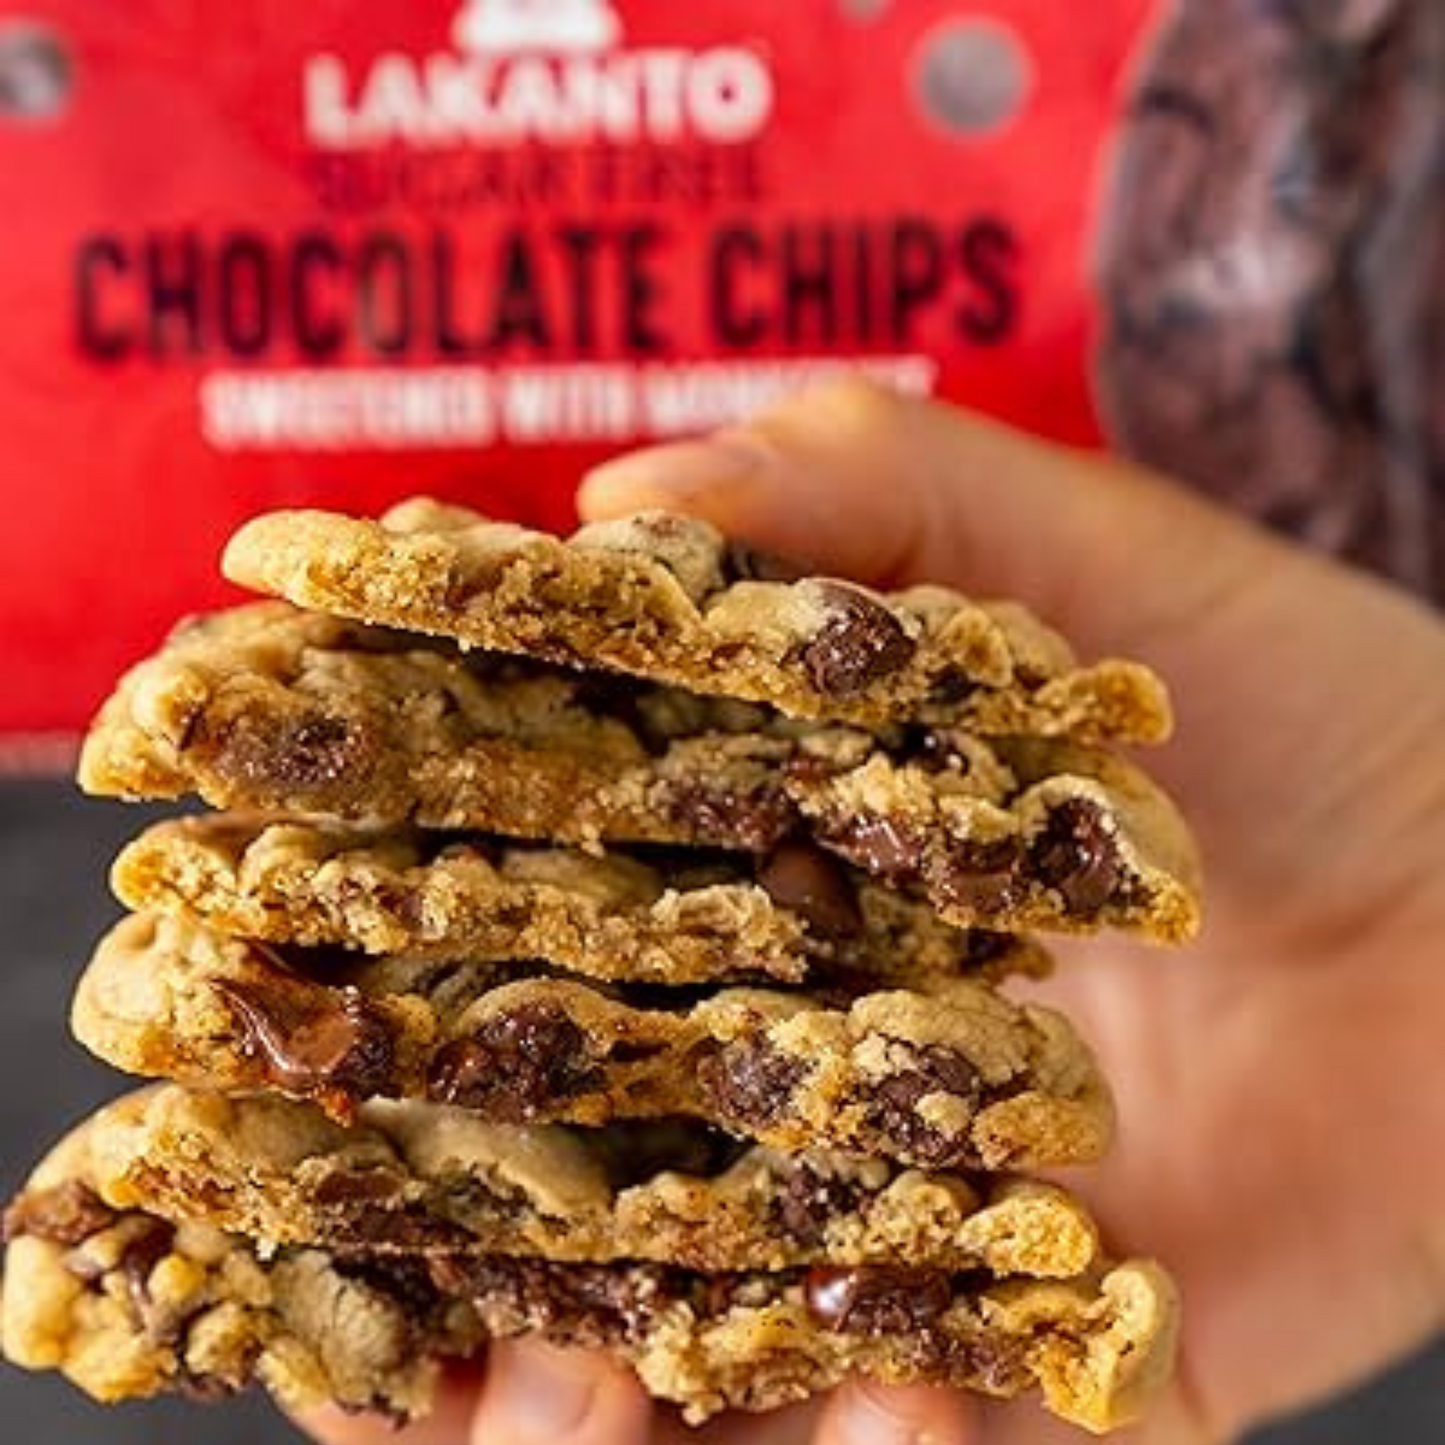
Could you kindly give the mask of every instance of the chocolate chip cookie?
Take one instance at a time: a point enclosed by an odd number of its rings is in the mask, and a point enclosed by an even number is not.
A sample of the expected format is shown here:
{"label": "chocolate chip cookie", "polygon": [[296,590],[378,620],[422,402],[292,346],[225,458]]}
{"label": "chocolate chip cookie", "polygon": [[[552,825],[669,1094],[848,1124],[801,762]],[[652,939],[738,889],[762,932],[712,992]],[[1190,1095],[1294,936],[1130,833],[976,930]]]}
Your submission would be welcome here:
{"label": "chocolate chip cookie", "polygon": [[808,837],[889,882],[913,889],[953,925],[999,930],[1124,928],[1172,941],[1190,936],[1198,925],[1197,862],[1187,831],[1169,801],[1134,767],[1111,753],[1056,741],[981,738],[955,730],[909,727],[876,732],[792,722],[767,709],[482,656],[272,603],[202,618],[183,627],[157,656],[134,668],[102,711],[85,745],[79,776],[89,792],[162,799],[197,792],[213,805],[488,832],[596,847],[598,841],[677,844],[765,852],[794,836]]}
{"label": "chocolate chip cookie", "polygon": [[130,1072],[232,1091],[268,1090],[315,1101],[344,1121],[369,1097],[411,1098],[464,1107],[493,1122],[562,1121],[599,1126],[616,1119],[687,1115],[791,1152],[821,1147],[930,1167],[1005,1168],[1094,1161],[1106,1148],[1112,1119],[1108,1095],[1090,1054],[1062,1017],[1042,1008],[1014,1005],[980,981],[940,976],[920,992],[888,991],[832,998],[814,992],[727,988],[680,1000],[676,991],[600,987],[560,976],[527,977],[444,960],[285,952],[218,935],[180,919],[135,914],[104,939],[79,987],[71,1020],[76,1037],[101,1057]]}
{"label": "chocolate chip cookie", "polygon": [[276,943],[353,948],[376,954],[407,952],[486,962],[545,959],[562,968],[599,979],[678,984],[764,979],[829,983],[852,976],[900,983],[942,971],[991,978],[1048,972],[1048,956],[1032,941],[1013,935],[959,929],[942,921],[927,905],[896,892],[803,840],[786,840],[766,855],[611,849],[603,856],[565,848],[517,846],[492,838],[310,820],[280,823],[263,814],[215,814],[160,822],[127,846],[114,863],[111,883],[129,907],[196,917],[218,931]]}
{"label": "chocolate chip cookie", "polygon": [[0,1329],[6,1356],[27,1368],[57,1368],[98,1399],[112,1401],[173,1391],[212,1399],[260,1382],[293,1409],[327,1402],[407,1420],[427,1414],[442,1361],[478,1354],[489,1339],[531,1333],[564,1344],[606,1349],[633,1367],[654,1397],[677,1402],[692,1423],[725,1409],[765,1410],[834,1386],[855,1373],[891,1382],[930,1382],[1012,1397],[1037,1389],[1053,1413],[1097,1431],[1132,1419],[1169,1370],[1178,1322],[1174,1290],[1161,1269],[1143,1261],[1093,1269],[1072,1280],[984,1283],[977,1274],[891,1265],[709,1274],[649,1263],[584,1265],[487,1255],[355,1256],[314,1249],[265,1248],[203,1226],[105,1203],[105,1164],[92,1156],[84,1127],[48,1159],[7,1214],[8,1256]]}
{"label": "chocolate chip cookie", "polygon": [[991,734],[1021,732],[1140,742],[1159,741],[1169,730],[1168,700],[1156,676],[1137,664],[1112,660],[1081,669],[1064,641],[1015,604],[981,604],[939,587],[921,587],[885,596],[850,582],[802,575],[788,564],[741,548],[701,521],[656,512],[583,527],[566,540],[418,498],[373,521],[316,511],[281,512],[254,519],[235,534],[222,564],[231,580],[323,612],[588,669],[608,669],[706,694],[764,702],[791,716],[839,719],[868,724],[929,720]]}
{"label": "chocolate chip cookie", "polygon": [[487,1124],[468,1111],[406,1102],[364,1104],[353,1127],[340,1127],[310,1106],[271,1097],[232,1098],[163,1085],[124,1097],[90,1120],[85,1131],[105,1202],[282,1244],[322,1246],[346,1253],[488,1253],[577,1262],[649,1261],[705,1271],[780,1270],[801,1266],[909,1263],[952,1271],[979,1270],[996,1277],[1071,1278],[1087,1271],[1098,1258],[1097,1231],[1084,1209],[1060,1188],[1018,1179],[921,1171],[817,1150],[791,1156],[677,1119],[615,1124],[607,1129]]}

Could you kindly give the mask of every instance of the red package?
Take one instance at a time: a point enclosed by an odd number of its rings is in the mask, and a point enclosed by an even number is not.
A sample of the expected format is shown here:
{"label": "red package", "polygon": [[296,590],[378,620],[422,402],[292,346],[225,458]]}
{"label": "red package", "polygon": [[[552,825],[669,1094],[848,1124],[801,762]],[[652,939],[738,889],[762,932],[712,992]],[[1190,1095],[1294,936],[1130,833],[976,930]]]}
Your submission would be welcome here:
{"label": "red package", "polygon": [[[1074,443],[1117,441],[1295,530],[1441,590],[1441,429],[1420,389],[1440,362],[1439,330],[1411,320],[1439,313],[1439,222],[1430,188],[1383,178],[1381,156],[1406,133],[1419,168],[1439,153],[1440,105],[1403,106],[1445,15],[1423,3],[1295,4],[1232,0],[1233,27],[1207,5],[1098,0],[1084,13],[1045,1],[723,0],[703,8],[641,0],[424,0],[403,7],[156,0],[36,0],[0,9],[0,192],[10,228],[1,271],[0,418],[10,525],[0,540],[0,633],[8,662],[0,732],[78,728],[122,667],[153,645],[177,615],[226,600],[214,563],[225,535],[254,511],[306,502],[372,512],[403,493],[430,492],[533,523],[566,525],[579,471],[623,446],[732,421],[836,367],[860,366],[902,389],[934,392]],[[1366,232],[1370,205],[1392,221],[1372,265],[1409,256],[1411,289],[1383,304],[1338,258]],[[1362,308],[1396,339],[1391,357],[1342,358]],[[1367,94],[1370,118],[1357,130],[1337,124],[1320,97],[1328,82]],[[1385,374],[1408,374],[1412,402],[1386,417]],[[1274,162],[1283,167],[1298,224],[1277,216]],[[1404,462],[1376,485],[1386,433]],[[1339,157],[1312,144],[1332,124]],[[1251,159],[1250,135],[1269,137],[1269,156]],[[1219,51],[1244,46],[1243,72]]]}

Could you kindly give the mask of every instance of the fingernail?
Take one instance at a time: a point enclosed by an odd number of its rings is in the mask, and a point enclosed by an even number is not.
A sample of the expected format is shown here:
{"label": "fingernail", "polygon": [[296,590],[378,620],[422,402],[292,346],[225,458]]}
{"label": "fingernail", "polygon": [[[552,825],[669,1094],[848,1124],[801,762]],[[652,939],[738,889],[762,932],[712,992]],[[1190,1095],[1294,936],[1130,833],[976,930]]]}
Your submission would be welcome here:
{"label": "fingernail", "polygon": [[615,500],[622,501],[640,493],[664,493],[680,498],[730,482],[759,469],[765,453],[744,434],[719,436],[665,444],[622,455],[593,468],[581,482],[588,507],[606,507]]}
{"label": "fingernail", "polygon": [[576,1431],[589,1413],[596,1391],[596,1378],[585,1355],[562,1351],[534,1342],[494,1347],[485,1407],[495,1438],[542,1444]]}

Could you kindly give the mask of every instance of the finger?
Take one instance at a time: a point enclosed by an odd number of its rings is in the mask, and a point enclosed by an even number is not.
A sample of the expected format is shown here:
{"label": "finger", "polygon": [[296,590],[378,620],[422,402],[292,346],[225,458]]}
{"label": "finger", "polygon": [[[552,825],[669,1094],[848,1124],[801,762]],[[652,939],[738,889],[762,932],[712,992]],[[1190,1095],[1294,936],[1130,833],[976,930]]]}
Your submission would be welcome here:
{"label": "finger", "polygon": [[475,1445],[647,1445],[653,1407],[635,1377],[598,1352],[560,1349],[531,1340],[498,1343],[490,1348],[486,1382],[467,1437]]}
{"label": "finger", "polygon": [[926,1386],[887,1386],[860,1380],[834,1391],[823,1413],[812,1445],[973,1445],[980,1440],[974,1413],[966,1398],[958,1391]]}
{"label": "finger", "polygon": [[478,1368],[449,1370],[441,1380],[432,1410],[425,1420],[401,1429],[384,1416],[350,1414],[332,1405],[291,1416],[299,1429],[322,1445],[465,1445],[481,1387],[482,1375]]}
{"label": "finger", "polygon": [[1135,647],[1182,617],[1200,616],[1272,561],[1295,558],[1294,550],[1166,482],[1123,464],[1045,442],[949,407],[898,396],[854,379],[797,397],[749,424],[699,441],[678,443],[624,456],[595,470],[584,482],[578,505],[593,518],[654,506],[703,516],[731,533],[880,586],[929,579],[979,594],[1017,595],[1068,627],[1087,648]]}

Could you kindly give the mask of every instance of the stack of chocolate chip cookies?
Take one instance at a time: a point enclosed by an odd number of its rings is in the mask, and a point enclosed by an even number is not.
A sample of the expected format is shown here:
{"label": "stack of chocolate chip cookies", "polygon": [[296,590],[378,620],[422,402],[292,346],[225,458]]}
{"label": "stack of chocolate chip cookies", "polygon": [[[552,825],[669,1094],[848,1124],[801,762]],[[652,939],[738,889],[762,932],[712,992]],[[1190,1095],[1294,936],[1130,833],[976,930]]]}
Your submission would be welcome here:
{"label": "stack of chocolate chip cookies", "polygon": [[277,597],[190,622],[123,680],[87,739],[81,782],[104,796],[202,799],[220,811],[152,826],[120,854],[112,880],[132,913],[101,944],[80,985],[73,1016],[79,1039],[125,1071],[169,1081],[119,1100],[60,1143],[10,1210],[3,1346],[19,1364],[59,1368],[97,1397],[236,1390],[257,1379],[294,1406],[323,1400],[404,1419],[426,1413],[440,1364],[521,1332],[612,1352],[690,1420],[793,1401],[857,1373],[1016,1395],[1037,1389],[1054,1413],[1098,1431],[1132,1418],[1170,1369],[1177,1304],[1156,1264],[1109,1259],[1083,1206],[1026,1171],[1098,1160],[1109,1143],[1112,1106],[1090,1053],[1061,1015],[1010,998],[1002,985],[1049,970],[1033,931],[1123,930],[1177,942],[1198,923],[1194,851],[1170,803],[1108,744],[1158,741],[1170,724],[1160,682],[1134,663],[1079,665],[1062,641],[1013,604],[979,604],[937,587],[880,595],[729,543],[704,524],[658,514],[586,527],[565,541],[419,500],[374,523],[321,513],[274,514],[245,526],[226,553],[231,578]]}

